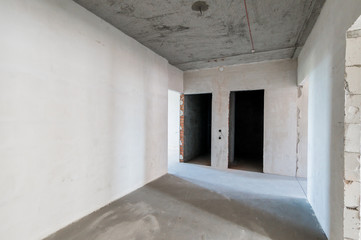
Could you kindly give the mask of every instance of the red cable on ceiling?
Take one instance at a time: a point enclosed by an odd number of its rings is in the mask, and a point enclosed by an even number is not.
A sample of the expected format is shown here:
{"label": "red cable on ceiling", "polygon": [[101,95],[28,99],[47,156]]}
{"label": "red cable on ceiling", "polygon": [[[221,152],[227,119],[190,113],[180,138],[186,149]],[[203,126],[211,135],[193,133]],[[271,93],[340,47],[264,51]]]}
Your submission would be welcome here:
{"label": "red cable on ceiling", "polygon": [[245,7],[247,20],[248,26],[250,37],[251,42],[252,46],[252,52],[255,52],[255,50],[253,38],[251,29],[250,24],[248,12],[246,1],[247,0],[244,0],[244,5]]}

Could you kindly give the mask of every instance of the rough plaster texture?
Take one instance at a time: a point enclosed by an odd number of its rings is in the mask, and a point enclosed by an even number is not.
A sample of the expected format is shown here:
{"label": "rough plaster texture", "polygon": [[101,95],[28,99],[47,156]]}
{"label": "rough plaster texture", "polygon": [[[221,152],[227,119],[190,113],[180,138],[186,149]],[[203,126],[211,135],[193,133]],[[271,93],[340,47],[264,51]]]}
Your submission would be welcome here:
{"label": "rough plaster texture", "polygon": [[309,116],[308,171],[308,198],[325,232],[331,240],[343,239],[344,182],[344,123],[345,93],[344,89],[345,67],[346,32],[361,14],[361,1],[357,0],[340,1],[336,0],[327,0],[317,21],[299,57],[298,63],[298,79],[299,83],[308,77],[309,81]]}
{"label": "rough plaster texture", "polygon": [[206,68],[222,65],[226,65],[290,58],[297,54],[307,38],[316,20],[320,10],[326,0],[287,0],[247,1],[250,22],[255,46],[257,54],[251,54],[251,45],[246,16],[245,6],[242,0],[205,0],[210,7],[202,16],[196,11],[192,11],[191,7],[195,0],[170,1],[160,0],[74,0],[78,3],[146,46],[168,59],[170,63],[183,70]]}
{"label": "rough plaster texture", "polygon": [[298,136],[297,141],[298,139],[297,148],[297,171],[296,176],[298,177],[307,178],[307,162],[308,140],[308,82],[306,79],[299,88],[298,93],[297,111],[297,115],[298,123],[297,121]]}
{"label": "rough plaster texture", "polygon": [[167,61],[70,0],[40,0],[36,1],[16,0],[2,0],[0,10],[0,24],[2,31],[0,42],[0,208],[0,239],[13,240],[40,239],[166,173],[167,169],[167,109],[168,65]]}
{"label": "rough plaster texture", "polygon": [[[264,172],[284,175],[295,176],[296,170],[297,121],[297,62],[289,60],[239,65],[224,67],[224,71],[220,71],[216,68],[192,71],[186,71],[184,74],[184,91],[186,94],[199,93],[212,93],[212,151],[211,156],[212,166],[220,168],[228,168],[229,103],[230,91],[253,90],[265,89],[264,128]],[[221,129],[223,134],[222,140],[218,139],[219,135],[218,129]]]}
{"label": "rough plaster texture", "polygon": [[359,24],[361,17],[360,17],[347,33],[346,48],[345,100],[345,133],[344,137],[345,141],[344,152],[345,165],[344,188],[344,237],[351,239],[359,239],[360,235],[360,145],[361,120],[360,116],[361,104],[361,77],[361,25]]}

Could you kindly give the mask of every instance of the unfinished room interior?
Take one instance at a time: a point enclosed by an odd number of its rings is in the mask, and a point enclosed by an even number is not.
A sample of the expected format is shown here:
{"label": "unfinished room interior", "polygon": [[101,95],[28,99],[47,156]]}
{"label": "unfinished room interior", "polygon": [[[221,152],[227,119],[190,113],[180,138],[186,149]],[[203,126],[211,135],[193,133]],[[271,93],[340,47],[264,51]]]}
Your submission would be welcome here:
{"label": "unfinished room interior", "polygon": [[356,240],[360,239],[361,63],[361,0],[63,0],[1,0],[0,9],[0,181],[0,239],[11,240],[264,240]]}

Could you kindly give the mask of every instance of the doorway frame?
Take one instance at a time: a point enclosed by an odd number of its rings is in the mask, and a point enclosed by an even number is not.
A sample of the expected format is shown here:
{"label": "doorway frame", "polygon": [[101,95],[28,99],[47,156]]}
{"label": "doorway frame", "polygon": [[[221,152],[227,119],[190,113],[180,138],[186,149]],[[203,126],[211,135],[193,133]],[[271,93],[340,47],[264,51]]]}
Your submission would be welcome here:
{"label": "doorway frame", "polygon": [[[238,90],[230,91],[229,94],[229,101],[228,122],[228,169],[231,162],[231,160],[232,154],[234,159],[235,139],[235,126],[231,128],[231,124],[235,124],[235,109],[236,94],[234,93],[241,92],[246,92],[263,91],[263,134],[262,159],[262,172],[260,173],[264,173],[265,163],[265,148],[264,150],[265,144],[265,101],[266,89],[261,88],[263,89],[252,89]],[[232,129],[233,131],[230,130]]]}
{"label": "doorway frame", "polygon": [[[180,122],[179,147],[179,162],[181,163],[185,163],[184,159],[185,141],[185,137],[184,139],[185,133],[185,118],[184,114],[185,110],[185,96],[188,95],[201,95],[210,94],[211,96],[211,121],[210,142],[211,147],[210,151],[210,155],[212,156],[212,140],[213,135],[212,131],[213,121],[213,113],[214,99],[213,92],[203,92],[199,93],[184,93],[180,94]],[[211,162],[210,166],[212,167],[212,157],[210,162]]]}

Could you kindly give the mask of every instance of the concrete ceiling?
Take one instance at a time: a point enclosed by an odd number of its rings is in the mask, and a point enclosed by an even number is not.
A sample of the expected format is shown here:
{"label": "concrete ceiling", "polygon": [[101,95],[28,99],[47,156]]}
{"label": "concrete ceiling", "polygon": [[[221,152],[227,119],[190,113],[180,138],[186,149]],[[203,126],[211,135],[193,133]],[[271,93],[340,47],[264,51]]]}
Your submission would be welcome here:
{"label": "concrete ceiling", "polygon": [[192,10],[192,4],[197,0],[73,0],[76,2],[165,58],[173,65],[183,70],[189,70],[236,64],[297,57],[298,53],[305,42],[316,21],[325,0],[248,0],[247,4],[256,53],[251,53],[252,48],[248,28],[245,8],[243,0],[205,0],[210,8],[202,14]]}

